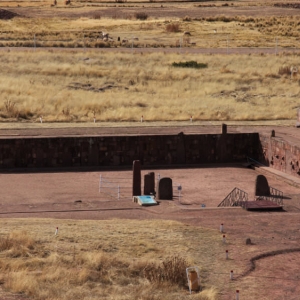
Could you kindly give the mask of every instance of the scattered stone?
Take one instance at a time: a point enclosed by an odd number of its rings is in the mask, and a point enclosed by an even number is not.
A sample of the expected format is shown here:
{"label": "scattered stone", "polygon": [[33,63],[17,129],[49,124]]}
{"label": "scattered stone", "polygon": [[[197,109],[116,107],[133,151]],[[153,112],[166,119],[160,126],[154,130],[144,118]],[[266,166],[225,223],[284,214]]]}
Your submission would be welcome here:
{"label": "scattered stone", "polygon": [[247,238],[246,241],[246,245],[251,245],[252,243],[250,238]]}
{"label": "scattered stone", "polygon": [[[123,88],[112,83],[105,83],[107,84],[101,87],[96,87],[89,83],[85,83],[73,82],[69,84],[68,88],[76,90],[82,90],[96,92],[104,92],[107,90],[114,88]],[[89,59],[84,59],[87,60]]]}

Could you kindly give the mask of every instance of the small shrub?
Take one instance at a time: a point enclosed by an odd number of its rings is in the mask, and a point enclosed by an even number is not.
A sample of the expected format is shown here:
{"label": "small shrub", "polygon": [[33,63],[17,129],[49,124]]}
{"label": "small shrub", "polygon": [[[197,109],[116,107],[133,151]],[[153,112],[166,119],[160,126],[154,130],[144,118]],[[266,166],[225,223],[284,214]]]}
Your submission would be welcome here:
{"label": "small shrub", "polygon": [[141,20],[147,20],[148,16],[146,13],[142,12],[136,12],[134,16],[135,16],[136,19]]}
{"label": "small shrub", "polygon": [[169,32],[180,32],[180,25],[177,23],[170,23],[172,24],[168,24],[166,27],[166,31]]}
{"label": "small shrub", "polygon": [[183,21],[188,22],[190,22],[192,20],[191,17],[187,16],[186,15],[183,19]]}
{"label": "small shrub", "polygon": [[172,65],[174,67],[190,68],[194,68],[198,69],[203,68],[207,68],[208,66],[207,64],[203,63],[199,63],[195,61],[188,61],[184,62],[178,62],[180,63],[173,62]]}
{"label": "small shrub", "polygon": [[159,266],[153,263],[146,266],[144,270],[144,277],[151,282],[155,283],[159,283],[168,282],[172,284],[185,285],[186,283],[186,269],[188,264],[185,259],[177,256],[173,256],[164,260]]}
{"label": "small shrub", "polygon": [[16,103],[8,99],[9,100],[4,101],[4,103],[5,111],[8,117],[17,117],[18,115],[18,110],[16,106]]}
{"label": "small shrub", "polygon": [[283,66],[285,67],[280,67],[278,73],[280,75],[291,75],[291,72],[289,67],[287,66]]}
{"label": "small shrub", "polygon": [[93,18],[96,19],[101,19],[101,15],[98,13],[96,13]]}

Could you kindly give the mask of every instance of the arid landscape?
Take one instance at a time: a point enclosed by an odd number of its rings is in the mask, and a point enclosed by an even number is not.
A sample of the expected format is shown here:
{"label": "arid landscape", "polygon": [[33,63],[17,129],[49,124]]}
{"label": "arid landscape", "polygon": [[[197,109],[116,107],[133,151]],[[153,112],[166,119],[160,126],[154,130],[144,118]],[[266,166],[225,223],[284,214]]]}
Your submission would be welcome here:
{"label": "arid landscape", "polygon": [[[0,3],[0,120],[1,138],[22,137],[133,134],[158,134],[162,128],[173,134],[174,124],[191,133],[214,130],[208,126],[224,123],[253,126],[260,125],[264,131],[271,131],[271,126],[284,126],[283,132],[276,128],[276,134],[298,143],[298,133],[294,127],[300,102],[299,57],[300,2],[248,1],[100,1],[88,0],[55,1],[5,0]],[[102,299],[127,300],[131,299],[152,300],[184,299],[213,300],[235,299],[239,289],[239,300],[299,300],[300,272],[299,180],[264,168],[249,169],[239,163],[175,169],[155,168],[154,174],[173,178],[175,199],[162,201],[154,207],[140,207],[131,200],[132,172],[127,169],[89,172],[25,172],[3,171],[0,175],[1,200],[0,225],[0,299],[13,300],[37,299],[41,300]],[[253,200],[255,177],[263,172],[271,185],[284,193],[284,210],[280,212],[251,212],[238,208],[216,208],[235,186],[246,191]],[[200,271],[201,291],[189,293],[185,268],[196,265]],[[99,189],[99,175],[113,183],[113,189]],[[117,200],[117,185],[122,185],[121,198]],[[182,185],[182,193],[179,198],[178,184]],[[224,224],[224,232],[219,232],[220,224]]]}

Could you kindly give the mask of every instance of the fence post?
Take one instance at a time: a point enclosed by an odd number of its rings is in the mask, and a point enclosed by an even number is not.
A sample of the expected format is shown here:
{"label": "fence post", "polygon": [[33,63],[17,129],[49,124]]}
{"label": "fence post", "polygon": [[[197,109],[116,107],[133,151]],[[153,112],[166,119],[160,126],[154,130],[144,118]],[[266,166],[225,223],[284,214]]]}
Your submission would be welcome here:
{"label": "fence post", "polygon": [[102,177],[102,176],[100,173],[99,187],[99,194],[101,191]]}
{"label": "fence post", "polygon": [[118,201],[120,198],[120,186],[118,184]]}

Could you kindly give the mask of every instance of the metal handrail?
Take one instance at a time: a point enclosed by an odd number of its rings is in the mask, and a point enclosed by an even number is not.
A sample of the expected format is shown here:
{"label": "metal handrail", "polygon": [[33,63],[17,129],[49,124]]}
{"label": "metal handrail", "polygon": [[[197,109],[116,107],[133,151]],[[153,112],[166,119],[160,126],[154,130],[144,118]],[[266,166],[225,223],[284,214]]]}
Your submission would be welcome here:
{"label": "metal handrail", "polygon": [[258,201],[263,200],[268,200],[276,203],[277,204],[282,206],[283,204],[283,192],[277,189],[270,186],[270,195],[268,196],[256,196],[256,200]]}
{"label": "metal handrail", "polygon": [[236,188],[234,188],[224,199],[218,206],[219,207],[242,206],[243,208],[248,200],[248,193],[247,193],[240,189]]}

